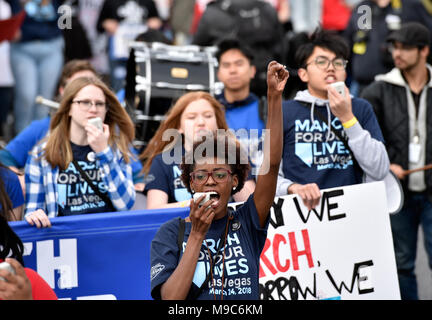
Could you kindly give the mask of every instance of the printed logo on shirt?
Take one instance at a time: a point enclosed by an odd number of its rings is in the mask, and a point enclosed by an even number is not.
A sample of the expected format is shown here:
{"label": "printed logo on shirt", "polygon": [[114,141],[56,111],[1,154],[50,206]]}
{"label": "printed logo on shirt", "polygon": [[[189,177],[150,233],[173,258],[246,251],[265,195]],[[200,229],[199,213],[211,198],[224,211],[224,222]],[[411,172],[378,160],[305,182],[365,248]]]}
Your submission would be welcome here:
{"label": "printed logo on shirt", "polygon": [[[203,243],[199,256],[193,279],[193,283],[199,288],[205,280],[210,269],[210,264],[209,253],[210,251],[213,268],[213,282],[211,277],[207,285],[209,295],[217,294],[215,295],[233,296],[248,295],[252,293],[249,263],[241,245],[238,233],[227,234],[227,243],[225,249],[225,258],[223,258],[223,249],[221,249],[219,254],[216,258],[215,256],[219,247],[219,242],[224,240],[206,239]],[[186,242],[183,242],[183,251],[185,250]],[[222,271],[225,275],[222,283]],[[223,285],[223,294],[222,292]]]}
{"label": "printed logo on shirt", "polygon": [[159,275],[161,271],[165,269],[165,265],[159,263],[154,266],[152,266],[150,274],[150,280],[152,281]]}
{"label": "printed logo on shirt", "polygon": [[[71,162],[66,170],[60,172],[57,180],[58,200],[57,199],[58,204],[62,209],[64,215],[75,214],[86,212],[94,212],[106,207],[106,203],[101,199],[81,176],[80,172],[75,167],[73,163]],[[107,188],[102,178],[101,173],[95,162],[78,161],[78,163],[89,178],[102,193],[107,193]]]}
{"label": "printed logo on shirt", "polygon": [[181,175],[181,171],[177,165],[175,165],[171,168],[173,168],[173,172],[174,182],[173,180],[174,196],[175,198],[178,202],[191,199],[192,196],[184,185],[180,177]]}
{"label": "printed logo on shirt", "polygon": [[[348,167],[353,165],[352,157],[349,150],[346,149],[344,143],[338,139],[336,135],[330,130],[326,123],[316,120],[312,123],[310,119],[302,120],[295,120],[295,131],[294,135],[295,139],[295,154],[309,167],[316,166],[316,170],[333,169],[347,169]],[[341,130],[342,126],[338,118],[334,118],[331,123],[332,127],[337,130]],[[343,137],[345,133],[342,129],[341,133]]]}

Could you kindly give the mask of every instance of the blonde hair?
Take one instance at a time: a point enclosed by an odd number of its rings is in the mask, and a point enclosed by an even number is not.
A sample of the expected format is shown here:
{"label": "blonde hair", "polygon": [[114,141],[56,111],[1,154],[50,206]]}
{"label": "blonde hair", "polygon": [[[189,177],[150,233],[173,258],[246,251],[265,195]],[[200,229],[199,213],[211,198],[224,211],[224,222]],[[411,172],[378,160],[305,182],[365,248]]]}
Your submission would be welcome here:
{"label": "blonde hair", "polygon": [[166,129],[180,129],[181,116],[182,114],[189,104],[197,100],[203,99],[208,101],[214,110],[218,130],[219,129],[223,129],[228,130],[228,126],[226,122],[224,107],[213,96],[206,92],[200,91],[193,92],[187,93],[180,97],[167,113],[164,121],[163,121],[143,152],[141,154],[139,158],[144,161],[142,172],[147,173],[149,172],[151,164],[155,156],[161,153],[168,144],[173,142],[171,141],[163,141],[162,136]]}
{"label": "blonde hair", "polygon": [[118,100],[114,93],[100,80],[95,78],[80,77],[67,84],[58,110],[51,120],[50,125],[50,133],[44,151],[44,157],[50,164],[53,167],[59,166],[64,171],[73,159],[73,156],[70,141],[70,126],[71,120],[69,114],[72,102],[79,91],[83,88],[90,85],[96,86],[102,90],[105,96],[107,105],[107,111],[104,123],[108,125],[110,133],[108,144],[119,149],[126,163],[130,162],[129,151],[129,146],[134,138],[135,134],[135,128],[133,123],[129,116]]}

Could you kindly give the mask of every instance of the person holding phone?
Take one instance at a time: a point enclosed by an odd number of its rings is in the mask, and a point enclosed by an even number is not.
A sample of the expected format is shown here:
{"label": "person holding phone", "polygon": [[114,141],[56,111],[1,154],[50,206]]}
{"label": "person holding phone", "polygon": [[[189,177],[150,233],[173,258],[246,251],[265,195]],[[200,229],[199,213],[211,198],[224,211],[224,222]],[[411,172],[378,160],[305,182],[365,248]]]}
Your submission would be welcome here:
{"label": "person holding phone", "polygon": [[268,90],[268,113],[266,129],[271,132],[265,135],[264,148],[264,157],[258,176],[255,191],[241,207],[231,212],[228,208],[228,201],[233,192],[242,187],[250,167],[247,157],[242,151],[240,143],[229,135],[219,133],[208,135],[202,140],[195,142],[192,149],[185,156],[181,165],[182,174],[181,179],[191,193],[200,192],[213,192],[211,199],[200,205],[205,196],[201,196],[197,201],[191,199],[189,216],[184,220],[184,237],[178,237],[183,220],[175,218],[162,225],[153,239],[151,247],[151,293],[153,298],[166,300],[171,299],[181,300],[186,299],[259,299],[259,260],[267,235],[269,212],[274,199],[279,166],[281,160],[283,139],[282,106],[282,93],[289,75],[287,70],[279,63],[273,61],[268,64],[267,80]]}
{"label": "person holding phone", "polygon": [[[366,100],[352,97],[344,83],[347,77],[346,68],[348,61],[349,49],[343,38],[334,33],[317,28],[305,44],[300,46],[296,53],[296,62],[299,67],[298,76],[307,86],[307,90],[298,91],[293,100],[284,101],[283,107],[284,129],[284,150],[280,176],[276,195],[298,194],[309,211],[319,204],[322,189],[362,183],[365,176],[373,180],[382,180],[388,174],[390,165],[381,130],[371,104]],[[338,90],[344,90],[342,95]]]}
{"label": "person holding phone", "polygon": [[[135,201],[135,190],[132,179],[131,158],[129,147],[134,137],[134,126],[130,118],[113,93],[102,81],[96,78],[79,77],[66,86],[59,109],[52,119],[49,136],[34,148],[25,168],[26,200],[25,218],[28,223],[40,227],[51,227],[50,217],[102,212],[123,211],[131,209]],[[99,117],[103,122],[101,130],[90,122]]]}

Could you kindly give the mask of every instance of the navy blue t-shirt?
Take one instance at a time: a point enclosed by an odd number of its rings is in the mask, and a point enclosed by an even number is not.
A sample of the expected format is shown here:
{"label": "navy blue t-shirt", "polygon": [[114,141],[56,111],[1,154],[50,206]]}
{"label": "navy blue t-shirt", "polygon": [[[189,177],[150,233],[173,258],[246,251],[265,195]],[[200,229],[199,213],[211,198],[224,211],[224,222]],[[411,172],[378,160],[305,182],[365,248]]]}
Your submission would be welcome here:
{"label": "navy blue t-shirt", "polygon": [[[113,211],[110,205],[98,196],[88,184],[86,180],[82,178],[80,173],[71,162],[66,170],[59,170],[58,180],[57,178],[59,216],[64,216],[91,213],[100,213]],[[76,145],[71,142],[73,157],[81,167],[101,193],[105,193],[108,197],[107,187],[103,181],[101,171],[97,165],[95,153],[90,146],[80,146]]]}
{"label": "navy blue t-shirt", "polygon": [[264,137],[263,131],[266,126],[260,115],[259,99],[256,95],[252,93],[245,99],[239,101],[235,101],[231,103],[227,101],[223,92],[220,95],[216,96],[217,100],[223,105],[225,106],[225,116],[229,129],[233,130],[237,138],[242,144],[244,148],[246,148],[251,165],[251,173],[253,178],[256,178],[263,157],[262,152]]}
{"label": "navy blue t-shirt", "polygon": [[[182,155],[177,158],[169,158],[173,161],[165,161],[163,155],[164,154],[158,154],[153,160],[148,175],[144,178],[145,185],[144,194],[147,194],[148,190],[155,189],[163,191],[168,195],[168,203],[178,202],[191,199],[192,196],[184,185],[180,178],[181,174],[180,165]],[[174,153],[171,149],[171,152],[165,154],[165,155],[169,154],[173,157]]]}
{"label": "navy blue t-shirt", "polygon": [[[260,255],[266,240],[267,235],[268,219],[264,228],[261,227],[252,194],[240,208],[232,212],[234,218],[230,223],[226,242],[224,266],[223,300],[232,300],[259,299],[259,267]],[[154,299],[160,299],[160,287],[171,275],[178,265],[186,245],[191,229],[191,223],[186,221],[182,250],[179,254],[177,239],[180,219],[174,218],[161,226],[154,238],[151,245],[151,294]],[[198,290],[205,280],[210,269],[210,265],[206,243],[212,257],[216,255],[219,244],[220,238],[226,226],[228,215],[223,218],[213,221],[202,245],[189,294],[190,297]],[[218,258],[211,260],[216,261],[213,271],[214,286],[210,280],[204,286],[198,300],[213,300],[215,292],[216,299],[221,299],[222,289],[222,249]]]}
{"label": "navy blue t-shirt", "polygon": [[[311,106],[294,100],[283,102],[284,143],[283,152],[283,170],[284,176],[294,182],[302,184],[315,183],[322,189],[361,183],[363,174],[361,168],[353,162],[351,153],[332,131],[327,141],[328,128],[327,123],[314,116],[314,123],[311,121]],[[364,99],[352,98],[352,111],[362,127],[370,133],[372,138],[382,142],[384,141],[377,119],[370,104]],[[331,114],[331,123],[332,129],[340,132],[342,136],[346,136],[343,127],[339,119]],[[326,120],[327,116],[326,107],[314,105]]]}

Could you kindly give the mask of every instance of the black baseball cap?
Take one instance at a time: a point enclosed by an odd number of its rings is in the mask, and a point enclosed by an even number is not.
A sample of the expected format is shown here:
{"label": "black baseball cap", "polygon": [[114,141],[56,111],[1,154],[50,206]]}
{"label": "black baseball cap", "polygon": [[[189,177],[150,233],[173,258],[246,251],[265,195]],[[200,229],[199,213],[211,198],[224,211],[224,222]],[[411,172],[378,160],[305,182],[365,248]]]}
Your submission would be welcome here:
{"label": "black baseball cap", "polygon": [[430,33],[428,29],[423,25],[419,23],[415,22],[410,22],[402,24],[401,28],[392,32],[387,38],[387,42],[394,42],[396,41],[406,45],[422,47],[430,45]]}

